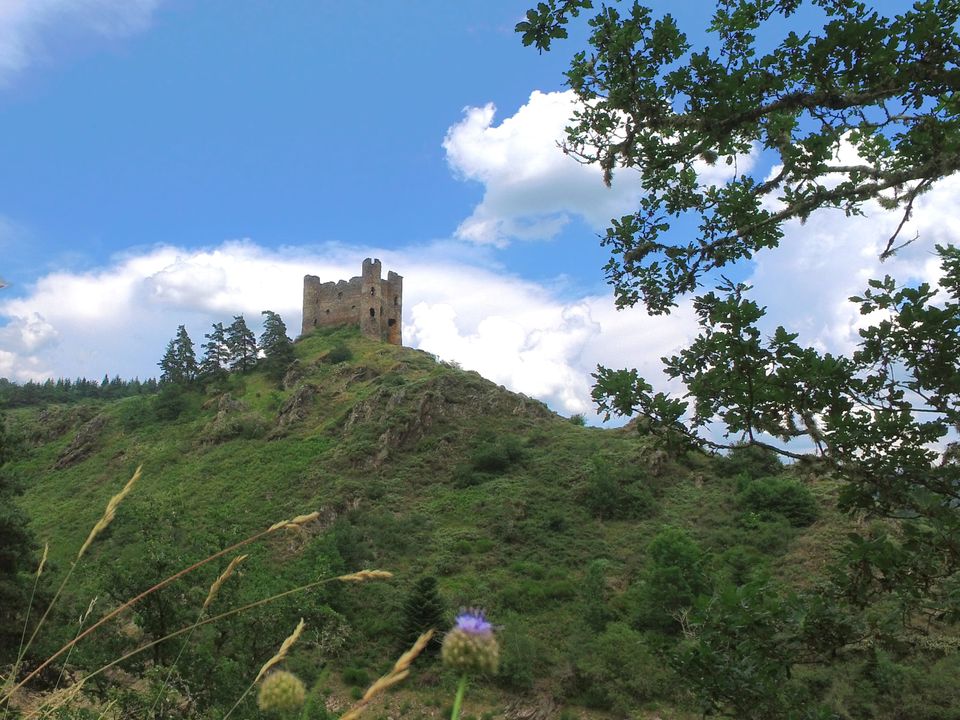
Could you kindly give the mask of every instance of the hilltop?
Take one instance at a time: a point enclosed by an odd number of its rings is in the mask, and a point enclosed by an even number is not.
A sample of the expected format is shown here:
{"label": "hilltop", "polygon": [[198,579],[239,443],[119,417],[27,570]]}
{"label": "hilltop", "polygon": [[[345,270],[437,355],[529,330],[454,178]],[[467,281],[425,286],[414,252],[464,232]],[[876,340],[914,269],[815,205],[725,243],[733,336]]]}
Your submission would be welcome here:
{"label": "hilltop", "polygon": [[[287,663],[310,687],[311,718],[348,706],[366,684],[385,670],[408,641],[410,608],[418,580],[434,576],[445,621],[460,607],[481,606],[498,626],[503,652],[501,671],[470,697],[467,713],[516,718],[638,713],[635,717],[694,717],[698,703],[668,658],[685,642],[684,608],[719,582],[743,585],[757,579],[799,590],[823,581],[847,522],[835,512],[836,485],[804,468],[787,468],[761,453],[743,452],[724,459],[679,449],[634,427],[616,430],[582,427],[550,411],[546,406],[417,350],[370,341],[351,329],[316,332],[295,344],[296,361],[279,383],[260,372],[231,376],[202,390],[10,411],[10,424],[23,440],[21,455],[8,466],[26,490],[20,499],[38,539],[49,542],[54,580],[65,571],[108,500],[142,463],[143,478],[78,568],[56,619],[33,651],[38,660],[77,633],[76,618],[98,597],[94,618],[175,570],[283,519],[318,510],[319,517],[301,530],[248,547],[250,557],[217,597],[217,608],[231,608],[315,580],[370,567],[391,571],[393,580],[352,585],[331,584],[272,603],[197,632],[176,666],[173,697],[162,707],[163,717],[220,717],[302,616],[308,629]],[[80,645],[68,663],[77,676],[141,642],[193,622],[220,564],[162,591],[117,624]],[[150,687],[179,653],[176,639],[136,658],[87,687],[93,704],[112,700],[141,716],[152,701]],[[452,696],[453,679],[431,656],[418,661],[413,677],[369,717],[440,717]],[[862,691],[859,666],[849,665],[831,681],[817,675],[802,682],[833,683],[832,693],[843,701]],[[910,686],[894,701],[877,689],[873,706],[881,717],[911,693],[923,698],[931,689]],[[933,683],[951,667],[934,665]],[[236,717],[256,717],[252,703]]]}

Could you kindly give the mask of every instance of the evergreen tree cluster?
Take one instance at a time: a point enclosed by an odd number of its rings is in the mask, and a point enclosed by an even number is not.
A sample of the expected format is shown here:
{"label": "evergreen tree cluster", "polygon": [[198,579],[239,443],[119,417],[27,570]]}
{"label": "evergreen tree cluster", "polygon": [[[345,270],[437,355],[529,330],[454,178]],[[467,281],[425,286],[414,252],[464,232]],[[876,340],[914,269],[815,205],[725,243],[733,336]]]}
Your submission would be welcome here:
{"label": "evergreen tree cluster", "polygon": [[41,383],[30,381],[21,385],[6,378],[0,378],[0,407],[18,407],[56,403],[67,403],[90,399],[110,400],[139,395],[154,394],[159,387],[156,378],[142,381],[137,378],[130,380],[123,380],[118,376],[110,377],[106,375],[101,381],[79,378],[73,379],[67,378],[49,379]]}
{"label": "evergreen tree cluster", "polygon": [[229,372],[245,373],[260,365],[276,378],[280,377],[294,358],[292,342],[286,333],[286,325],[277,313],[267,310],[262,313],[265,317],[263,332],[258,343],[254,334],[247,325],[243,315],[234,316],[233,322],[227,328],[220,322],[214,323],[210,333],[203,335],[206,342],[202,344],[203,356],[197,361],[194,345],[183,325],[179,326],[175,337],[169,341],[163,357],[158,364],[161,369],[160,383],[169,383],[182,386],[198,381],[209,381],[224,377]]}

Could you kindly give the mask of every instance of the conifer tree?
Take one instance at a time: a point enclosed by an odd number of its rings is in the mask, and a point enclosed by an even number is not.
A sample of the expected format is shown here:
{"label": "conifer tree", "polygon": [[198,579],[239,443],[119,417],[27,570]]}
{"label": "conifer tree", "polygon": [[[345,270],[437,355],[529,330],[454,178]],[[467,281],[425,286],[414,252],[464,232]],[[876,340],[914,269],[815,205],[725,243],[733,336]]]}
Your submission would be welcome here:
{"label": "conifer tree", "polygon": [[[403,605],[403,619],[401,629],[402,634],[401,641],[405,647],[413,643],[422,633],[431,628],[438,631],[447,624],[445,605],[437,590],[437,579],[431,576],[424,576],[411,589]],[[440,645],[440,638],[438,634],[428,647],[426,652],[436,652]]]}
{"label": "conifer tree", "polygon": [[226,331],[226,339],[230,360],[229,366],[232,371],[246,372],[254,367],[257,361],[257,346],[256,339],[253,333],[248,327],[242,315],[237,315]]}
{"label": "conifer tree", "polygon": [[[184,326],[179,325],[176,337],[168,343],[166,350],[162,359],[158,364],[162,370],[161,377],[161,382],[168,382],[180,385],[189,384],[197,378],[198,368],[193,343]],[[109,378],[105,378],[106,383],[109,383]]]}
{"label": "conifer tree", "polygon": [[261,313],[266,317],[264,324],[264,329],[260,339],[259,347],[264,354],[264,364],[268,373],[275,378],[279,378],[294,359],[292,342],[288,336],[285,324],[282,319],[277,313],[268,310]]}
{"label": "conifer tree", "polygon": [[208,379],[216,378],[225,374],[230,358],[230,352],[227,344],[226,333],[222,323],[215,323],[212,327],[212,332],[203,336],[208,341],[202,345],[204,355],[200,367],[200,376]]}

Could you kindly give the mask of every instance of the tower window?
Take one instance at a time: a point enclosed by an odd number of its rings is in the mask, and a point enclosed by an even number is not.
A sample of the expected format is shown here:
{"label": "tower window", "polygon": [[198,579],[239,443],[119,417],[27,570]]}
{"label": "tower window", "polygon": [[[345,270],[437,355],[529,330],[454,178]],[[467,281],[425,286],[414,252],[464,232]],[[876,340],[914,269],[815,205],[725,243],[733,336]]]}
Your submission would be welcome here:
{"label": "tower window", "polygon": [[370,313],[370,317],[375,317],[375,313],[376,315],[374,308],[370,308],[369,313]]}
{"label": "tower window", "polygon": [[375,288],[372,286],[371,285],[370,291],[370,295],[373,296],[375,295]]}
{"label": "tower window", "polygon": [[392,318],[390,319],[388,319],[388,326],[391,327],[395,325],[396,324],[396,320]]}
{"label": "tower window", "polygon": [[398,305],[398,296],[395,296],[394,299],[394,306],[397,307]]}

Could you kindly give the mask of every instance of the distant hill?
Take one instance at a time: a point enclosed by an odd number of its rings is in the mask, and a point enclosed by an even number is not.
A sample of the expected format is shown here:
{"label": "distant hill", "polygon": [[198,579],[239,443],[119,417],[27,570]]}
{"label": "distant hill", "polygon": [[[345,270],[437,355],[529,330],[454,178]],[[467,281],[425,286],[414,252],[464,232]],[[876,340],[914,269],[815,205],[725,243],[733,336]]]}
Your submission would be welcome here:
{"label": "distant hill", "polygon": [[[344,329],[316,333],[295,344],[297,360],[279,384],[257,371],[200,389],[8,411],[10,425],[23,440],[23,452],[9,467],[26,489],[20,499],[39,541],[50,541],[51,584],[66,570],[108,500],[142,463],[144,476],[77,570],[55,617],[30,654],[33,664],[77,633],[77,619],[97,597],[93,618],[180,568],[283,519],[319,510],[319,518],[302,528],[246,547],[250,557],[224,586],[213,608],[220,611],[326,577],[370,567],[392,571],[393,580],[349,585],[333,583],[271,603],[197,631],[178,661],[158,717],[221,717],[302,616],[308,628],[286,663],[308,683],[311,718],[346,707],[405,647],[413,585],[424,576],[435,577],[447,622],[460,607],[483,607],[500,630],[501,673],[471,692],[466,712],[477,717],[697,717],[699,704],[671,659],[689,638],[685,608],[720,581],[739,586],[761,577],[799,590],[821,582],[847,521],[835,513],[833,484],[754,452],[723,459],[676,449],[634,427],[616,430],[582,427],[555,414],[542,404],[415,350],[370,341]],[[194,621],[210,585],[229,557],[150,597],[144,604],[78,646],[68,663],[73,679],[146,640]],[[84,688],[91,718],[112,699],[132,717],[146,716],[157,684],[181,649],[177,638],[131,660]],[[420,658],[408,682],[369,711],[369,717],[442,717],[456,682],[432,657]],[[858,667],[843,665],[834,694],[840,697],[858,682]],[[894,717],[895,701],[873,699],[876,717]],[[231,717],[257,717],[254,703],[246,703]],[[49,689],[56,676],[45,675],[37,690]]]}

